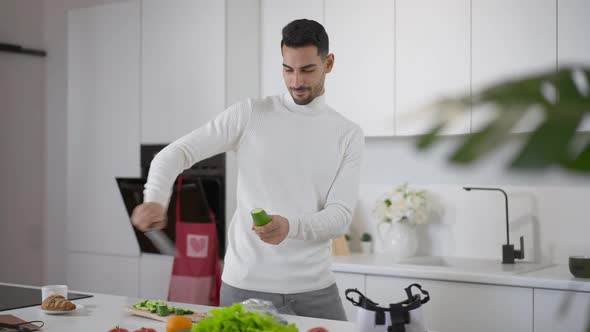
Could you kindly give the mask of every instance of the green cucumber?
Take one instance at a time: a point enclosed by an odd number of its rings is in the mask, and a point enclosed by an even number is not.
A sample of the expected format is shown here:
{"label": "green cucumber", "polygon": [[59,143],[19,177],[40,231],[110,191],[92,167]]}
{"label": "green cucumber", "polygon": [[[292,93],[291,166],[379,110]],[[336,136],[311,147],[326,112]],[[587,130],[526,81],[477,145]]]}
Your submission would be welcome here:
{"label": "green cucumber", "polygon": [[190,310],[185,308],[172,306],[161,300],[147,300],[139,302],[132,305],[135,308],[143,311],[147,311],[153,313],[155,313],[161,316],[167,316],[171,314],[182,315],[193,314],[194,312]]}
{"label": "green cucumber", "polygon": [[159,316],[168,316],[170,313],[167,305],[158,305],[157,308],[157,312]]}
{"label": "green cucumber", "polygon": [[177,315],[185,315],[194,313],[194,312],[188,309],[182,308],[176,308],[174,312]]}
{"label": "green cucumber", "polygon": [[251,213],[254,224],[259,227],[263,226],[267,224],[271,221],[271,217],[268,216],[264,209],[260,208],[256,208],[251,211]]}

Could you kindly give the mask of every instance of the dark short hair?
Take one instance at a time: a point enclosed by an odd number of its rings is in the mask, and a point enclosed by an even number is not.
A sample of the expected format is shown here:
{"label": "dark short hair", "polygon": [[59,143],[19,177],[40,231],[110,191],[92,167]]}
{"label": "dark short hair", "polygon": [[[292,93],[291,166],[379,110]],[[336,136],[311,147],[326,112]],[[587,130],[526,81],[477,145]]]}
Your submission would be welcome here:
{"label": "dark short hair", "polygon": [[306,19],[301,19],[290,22],[282,30],[281,50],[283,46],[296,48],[308,46],[312,45],[317,47],[319,55],[324,59],[329,52],[329,38],[323,26],[319,23],[315,21]]}

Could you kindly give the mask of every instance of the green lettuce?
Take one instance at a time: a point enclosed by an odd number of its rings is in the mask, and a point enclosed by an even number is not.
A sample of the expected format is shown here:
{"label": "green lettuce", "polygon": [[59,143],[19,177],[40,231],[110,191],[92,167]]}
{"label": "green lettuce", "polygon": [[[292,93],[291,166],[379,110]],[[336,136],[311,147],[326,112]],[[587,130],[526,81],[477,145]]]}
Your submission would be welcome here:
{"label": "green lettuce", "polygon": [[258,313],[245,311],[241,304],[235,304],[229,307],[211,309],[210,316],[193,325],[192,332],[298,332],[297,328],[294,324],[284,325],[278,322],[271,316]]}

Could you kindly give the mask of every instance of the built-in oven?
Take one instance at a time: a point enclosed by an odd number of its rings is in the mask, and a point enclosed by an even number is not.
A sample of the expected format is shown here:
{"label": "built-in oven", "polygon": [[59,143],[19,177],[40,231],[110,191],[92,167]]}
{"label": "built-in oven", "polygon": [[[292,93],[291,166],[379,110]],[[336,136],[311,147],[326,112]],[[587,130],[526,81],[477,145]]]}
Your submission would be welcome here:
{"label": "built-in oven", "polygon": [[[174,184],[167,214],[168,223],[163,230],[164,234],[174,243],[176,238],[176,227],[175,223],[177,219],[175,207],[180,196],[180,220],[191,223],[210,222],[213,217],[216,224],[219,243],[219,257],[223,258],[225,251],[226,232],[225,227],[225,154],[219,154],[195,164],[180,175],[182,179],[180,192],[178,188],[178,178]],[[116,178],[127,212],[131,216],[134,208],[143,202],[143,191],[152,158],[166,145],[141,145],[141,178]],[[147,236],[142,232],[134,228],[135,235],[139,244],[140,250],[145,253],[162,254]]]}

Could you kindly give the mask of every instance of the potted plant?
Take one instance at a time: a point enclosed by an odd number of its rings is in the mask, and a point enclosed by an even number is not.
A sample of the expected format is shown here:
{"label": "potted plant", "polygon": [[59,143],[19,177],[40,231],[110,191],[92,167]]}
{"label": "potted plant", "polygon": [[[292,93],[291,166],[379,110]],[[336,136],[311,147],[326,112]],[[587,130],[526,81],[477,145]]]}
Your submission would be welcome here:
{"label": "potted plant", "polygon": [[361,237],[361,249],[362,253],[367,254],[373,253],[372,252],[372,244],[373,246],[372,237],[370,233],[364,232]]}
{"label": "potted plant", "polygon": [[590,67],[565,66],[557,71],[553,68],[541,73],[529,75],[498,83],[478,91],[469,92],[461,96],[440,99],[424,109],[440,120],[427,134],[419,136],[416,142],[418,149],[424,150],[430,148],[438,141],[442,130],[462,114],[483,105],[490,105],[495,112],[481,129],[471,134],[463,136],[462,141],[449,157],[450,162],[468,164],[478,161],[507,142],[508,135],[522,118],[534,107],[541,110],[542,119],[533,131],[526,135],[525,142],[520,150],[515,153],[509,163],[510,168],[525,170],[540,170],[553,166],[557,166],[584,174],[590,174],[590,142],[586,141],[581,147],[576,139],[577,130],[585,117],[590,113]]}

